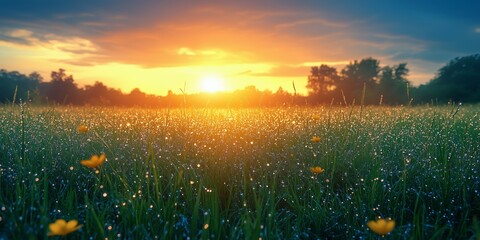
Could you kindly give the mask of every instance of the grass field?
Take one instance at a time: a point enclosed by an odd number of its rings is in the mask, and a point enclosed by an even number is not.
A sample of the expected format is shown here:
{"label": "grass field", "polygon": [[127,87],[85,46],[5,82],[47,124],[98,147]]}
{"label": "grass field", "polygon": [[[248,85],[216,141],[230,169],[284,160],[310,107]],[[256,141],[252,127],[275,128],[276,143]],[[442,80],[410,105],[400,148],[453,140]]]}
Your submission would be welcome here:
{"label": "grass field", "polygon": [[[232,239],[371,239],[382,238],[367,227],[367,222],[381,217],[395,219],[396,227],[384,238],[405,239],[480,239],[480,223],[476,220],[480,215],[480,106],[406,107],[338,107],[254,109],[136,109],[47,107],[15,106],[7,105],[0,108],[0,239],[26,239],[47,238],[50,223],[58,219],[77,220],[82,227],[66,236],[70,238],[117,239],[171,239],[175,238]],[[107,160],[97,170],[81,165],[80,161],[105,152]],[[316,165],[326,170],[315,175],[309,169]],[[89,130],[82,133],[76,129],[84,124]],[[311,141],[315,135],[320,141]]]}

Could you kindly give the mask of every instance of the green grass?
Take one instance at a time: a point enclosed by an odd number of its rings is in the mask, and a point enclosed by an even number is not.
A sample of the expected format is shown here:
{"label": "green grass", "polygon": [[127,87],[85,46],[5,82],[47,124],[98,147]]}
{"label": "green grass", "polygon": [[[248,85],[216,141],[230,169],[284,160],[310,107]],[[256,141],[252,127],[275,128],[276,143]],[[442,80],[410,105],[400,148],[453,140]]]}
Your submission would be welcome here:
{"label": "green grass", "polygon": [[[60,218],[70,220],[76,218],[83,227],[67,236],[71,238],[116,239],[170,239],[174,238],[233,239],[349,239],[356,238],[373,239],[380,237],[366,227],[367,221],[380,217],[396,220],[396,229],[385,237],[399,239],[480,239],[480,193],[480,106],[455,106],[433,107],[363,107],[347,108],[335,107],[255,109],[139,109],[44,107],[22,106],[0,106],[0,239],[35,239],[48,237],[48,224]],[[96,171],[80,165],[80,160],[105,152],[108,160]],[[314,176],[308,169],[313,166],[321,166],[326,172]],[[78,133],[76,129],[83,123],[91,129],[85,134]],[[309,140],[315,135],[322,139],[318,144]]]}

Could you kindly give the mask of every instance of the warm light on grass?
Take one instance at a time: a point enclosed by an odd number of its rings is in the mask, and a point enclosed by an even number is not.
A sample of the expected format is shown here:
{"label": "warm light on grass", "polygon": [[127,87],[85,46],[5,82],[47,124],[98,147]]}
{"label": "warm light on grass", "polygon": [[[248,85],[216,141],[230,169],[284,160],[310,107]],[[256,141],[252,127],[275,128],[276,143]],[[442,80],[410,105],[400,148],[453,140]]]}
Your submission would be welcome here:
{"label": "warm light on grass", "polygon": [[[250,109],[183,108],[172,109],[66,107],[43,107],[8,104],[0,108],[0,195],[0,239],[36,239],[46,235],[85,239],[184,239],[230,238],[237,239],[352,239],[377,237],[419,239],[473,239],[480,231],[473,219],[479,208],[474,201],[480,198],[478,173],[480,154],[479,106],[463,106],[454,118],[450,117],[453,107],[366,107],[362,116],[357,106],[352,112],[336,106],[309,108],[297,107]],[[87,122],[86,129],[87,134],[76,134],[75,129]],[[23,119],[25,123],[23,141],[21,125]],[[388,218],[371,218],[388,214]],[[83,167],[96,169],[87,172]]]}

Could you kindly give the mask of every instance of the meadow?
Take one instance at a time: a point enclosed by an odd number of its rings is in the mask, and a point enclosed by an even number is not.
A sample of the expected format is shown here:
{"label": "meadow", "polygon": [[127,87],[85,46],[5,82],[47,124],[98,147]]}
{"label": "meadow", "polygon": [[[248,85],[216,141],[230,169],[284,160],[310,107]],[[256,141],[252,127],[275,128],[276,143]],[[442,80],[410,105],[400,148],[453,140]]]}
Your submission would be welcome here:
{"label": "meadow", "polygon": [[[151,109],[83,107],[37,107],[23,104],[0,106],[0,239],[47,239],[50,224],[58,219],[77,220],[81,227],[66,236],[72,239],[295,239],[374,239],[383,238],[367,226],[368,221],[380,218],[395,220],[395,229],[383,237],[387,239],[480,239],[480,224],[477,219],[480,215],[480,106],[362,107],[295,107],[256,109]],[[105,153],[106,161],[96,168],[85,167],[80,161]],[[323,172],[313,173],[311,167],[322,167]]]}

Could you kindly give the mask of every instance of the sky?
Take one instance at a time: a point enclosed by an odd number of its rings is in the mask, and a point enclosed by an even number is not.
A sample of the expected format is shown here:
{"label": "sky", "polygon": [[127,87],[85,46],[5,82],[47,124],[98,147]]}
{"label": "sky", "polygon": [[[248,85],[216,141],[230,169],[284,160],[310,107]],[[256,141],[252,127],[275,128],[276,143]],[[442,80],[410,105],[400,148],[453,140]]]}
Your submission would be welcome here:
{"label": "sky", "polygon": [[480,49],[480,1],[340,1],[283,1],[279,0],[249,1],[224,1],[100,0],[66,1],[47,0],[2,0],[0,11],[0,68],[27,74],[37,71],[49,82],[51,72],[62,68],[74,76],[75,82],[81,87],[99,81],[110,87],[119,89],[126,93],[137,87],[143,92],[159,95],[166,95],[169,89],[178,94],[182,88],[188,93],[215,90],[231,91],[253,85],[262,90],[276,91],[280,87],[292,93],[294,81],[298,93],[307,94],[306,85],[310,67],[325,64],[336,67],[339,72],[349,62],[369,57],[377,58],[383,66],[406,62],[410,71],[409,80],[416,86],[427,82],[434,77],[438,69],[454,58],[479,53]]}

